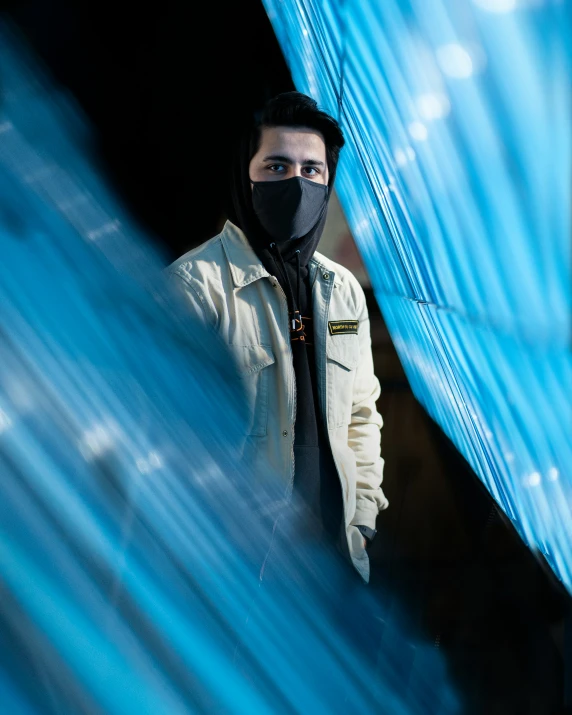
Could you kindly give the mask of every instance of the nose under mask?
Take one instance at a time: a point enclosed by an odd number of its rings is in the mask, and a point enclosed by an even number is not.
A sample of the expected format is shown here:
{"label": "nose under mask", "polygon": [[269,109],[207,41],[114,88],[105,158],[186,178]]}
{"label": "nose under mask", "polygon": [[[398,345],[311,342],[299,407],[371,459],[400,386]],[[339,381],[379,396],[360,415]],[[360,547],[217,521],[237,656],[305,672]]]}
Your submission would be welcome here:
{"label": "nose under mask", "polygon": [[260,182],[253,182],[252,198],[254,210],[262,226],[277,243],[301,238],[310,232],[322,217],[327,206],[328,192],[328,186],[300,177],[295,177],[283,180]]}

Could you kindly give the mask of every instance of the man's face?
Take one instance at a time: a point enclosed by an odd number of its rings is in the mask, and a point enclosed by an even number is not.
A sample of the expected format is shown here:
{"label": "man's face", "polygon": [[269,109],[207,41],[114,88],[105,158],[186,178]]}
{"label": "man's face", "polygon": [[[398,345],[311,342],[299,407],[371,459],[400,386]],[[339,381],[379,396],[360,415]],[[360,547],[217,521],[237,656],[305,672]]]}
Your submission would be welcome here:
{"label": "man's face", "polygon": [[326,147],[322,134],[316,130],[300,127],[263,127],[261,133],[260,148],[250,161],[249,170],[249,175],[252,182],[271,181],[277,181],[296,177],[300,177],[326,185],[329,177],[326,156]]}

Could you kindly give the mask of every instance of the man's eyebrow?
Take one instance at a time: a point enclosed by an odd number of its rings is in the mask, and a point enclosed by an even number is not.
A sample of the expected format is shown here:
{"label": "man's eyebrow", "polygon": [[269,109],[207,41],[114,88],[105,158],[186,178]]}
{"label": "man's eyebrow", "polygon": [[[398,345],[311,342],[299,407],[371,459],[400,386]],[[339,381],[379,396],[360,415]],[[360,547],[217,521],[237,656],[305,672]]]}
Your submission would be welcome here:
{"label": "man's eyebrow", "polygon": [[268,155],[263,158],[263,161],[270,161],[270,160],[289,164],[293,163],[291,159],[290,158],[283,155],[271,154],[273,155]]}
{"label": "man's eyebrow", "polygon": [[[286,156],[282,155],[268,155],[263,158],[263,161],[273,161],[291,164],[295,163],[292,159]],[[324,162],[318,160],[312,159],[308,159],[302,162],[303,165],[324,166]]]}

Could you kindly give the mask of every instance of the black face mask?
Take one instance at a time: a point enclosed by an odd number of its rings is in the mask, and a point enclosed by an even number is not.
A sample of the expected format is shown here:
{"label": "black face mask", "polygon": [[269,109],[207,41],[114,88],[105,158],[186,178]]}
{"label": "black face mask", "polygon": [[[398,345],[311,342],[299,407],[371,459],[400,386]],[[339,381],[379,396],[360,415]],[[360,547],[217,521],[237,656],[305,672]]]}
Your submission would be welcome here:
{"label": "black face mask", "polygon": [[300,177],[294,177],[290,179],[260,182],[253,182],[252,197],[253,208],[260,223],[270,236],[278,243],[300,238],[307,235],[319,222],[327,209],[328,201],[328,186]]}

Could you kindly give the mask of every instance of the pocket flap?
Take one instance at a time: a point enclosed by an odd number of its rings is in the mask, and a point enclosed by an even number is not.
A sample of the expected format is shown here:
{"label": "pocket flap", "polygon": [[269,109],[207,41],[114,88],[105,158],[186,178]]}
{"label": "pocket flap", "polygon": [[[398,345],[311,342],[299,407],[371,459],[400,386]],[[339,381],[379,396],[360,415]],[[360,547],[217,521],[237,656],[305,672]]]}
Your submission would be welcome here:
{"label": "pocket flap", "polygon": [[358,366],[360,359],[360,353],[358,336],[353,334],[346,335],[337,335],[333,336],[327,340],[326,348],[326,352],[328,359],[332,360],[348,370],[353,370]]}
{"label": "pocket flap", "polygon": [[237,360],[239,372],[241,376],[246,376],[257,372],[275,362],[275,356],[270,346],[256,345],[248,346],[232,346],[233,353],[235,354]]}

